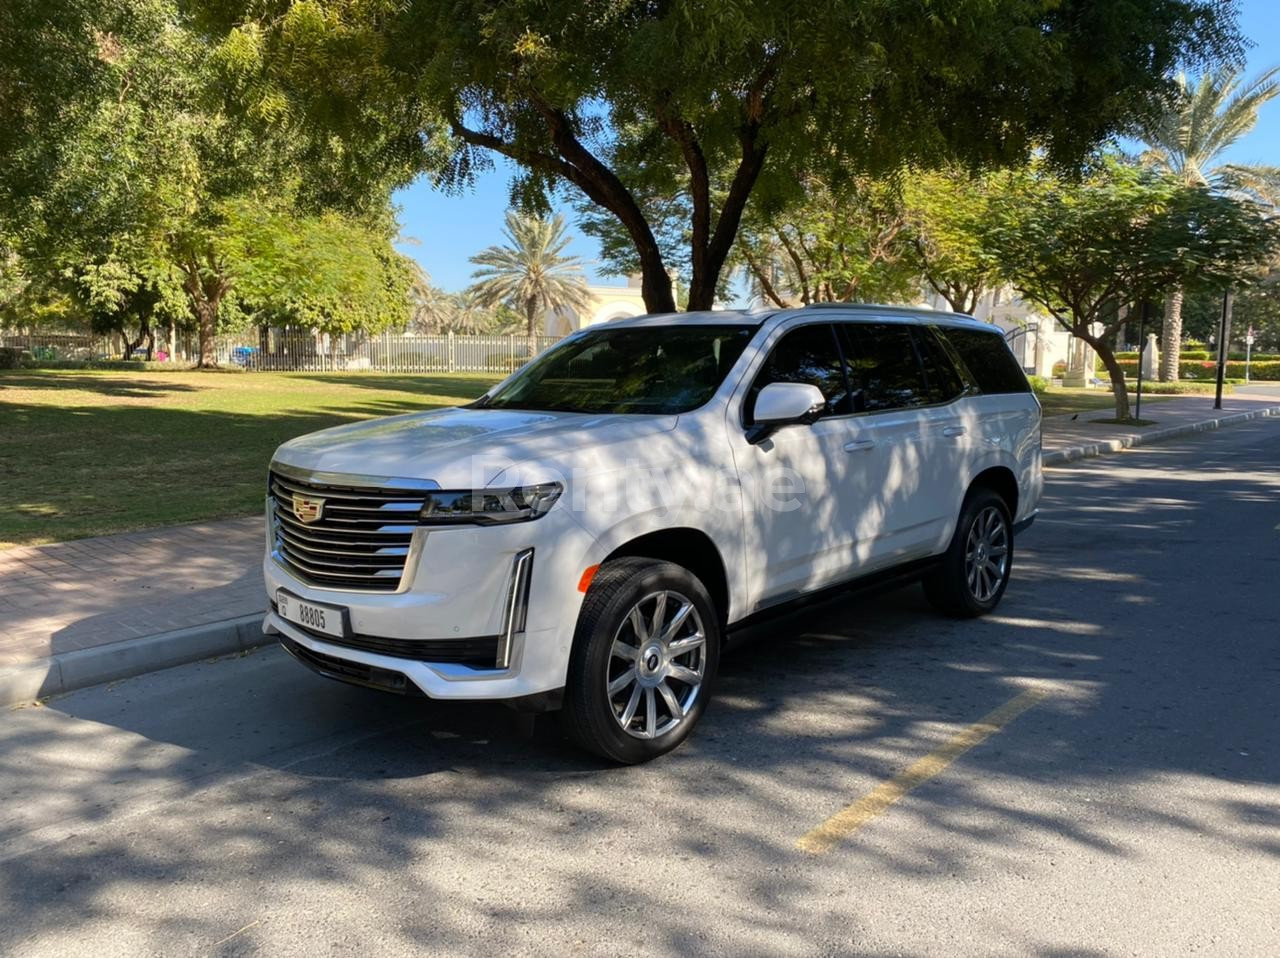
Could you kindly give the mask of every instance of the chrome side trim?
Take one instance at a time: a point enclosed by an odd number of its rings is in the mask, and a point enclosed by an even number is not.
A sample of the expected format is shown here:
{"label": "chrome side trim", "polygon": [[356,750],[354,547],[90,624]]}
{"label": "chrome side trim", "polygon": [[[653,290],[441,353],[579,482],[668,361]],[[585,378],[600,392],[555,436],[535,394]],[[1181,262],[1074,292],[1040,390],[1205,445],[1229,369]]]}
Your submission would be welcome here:
{"label": "chrome side trim", "polygon": [[414,491],[432,491],[441,489],[438,483],[432,480],[401,477],[387,477],[329,472],[306,469],[273,460],[269,469],[299,480],[322,484],[357,487],[365,486],[388,489],[400,489]]}
{"label": "chrome side trim", "polygon": [[510,667],[514,639],[517,634],[524,632],[526,625],[529,585],[531,573],[534,549],[528,548],[515,555],[505,603],[495,665],[496,669],[504,670]]}

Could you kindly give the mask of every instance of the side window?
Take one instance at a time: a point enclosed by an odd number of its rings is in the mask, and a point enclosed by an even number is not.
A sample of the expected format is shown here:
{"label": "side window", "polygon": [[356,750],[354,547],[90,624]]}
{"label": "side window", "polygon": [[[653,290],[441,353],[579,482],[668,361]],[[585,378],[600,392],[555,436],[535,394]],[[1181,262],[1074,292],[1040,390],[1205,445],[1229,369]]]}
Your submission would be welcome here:
{"label": "side window", "polygon": [[938,327],[938,332],[944,336],[960,356],[976,384],[983,393],[993,394],[1022,393],[1029,392],[1030,388],[1026,377],[1003,337],[998,331],[989,332],[955,327]]}
{"label": "side window", "polygon": [[788,332],[772,350],[749,390],[746,403],[746,420],[753,421],[755,398],[765,386],[775,382],[811,384],[819,388],[826,400],[824,415],[846,414],[850,411],[848,391],[834,334],[829,324],[819,324],[800,327]]}
{"label": "side window", "polygon": [[857,412],[871,412],[923,405],[931,402],[910,326],[903,324],[841,323],[840,328],[848,367],[853,410]]}
{"label": "side window", "polygon": [[945,346],[930,327],[919,326],[914,328],[915,339],[923,369],[928,403],[939,404],[953,401],[964,393],[966,386],[955,366]]}

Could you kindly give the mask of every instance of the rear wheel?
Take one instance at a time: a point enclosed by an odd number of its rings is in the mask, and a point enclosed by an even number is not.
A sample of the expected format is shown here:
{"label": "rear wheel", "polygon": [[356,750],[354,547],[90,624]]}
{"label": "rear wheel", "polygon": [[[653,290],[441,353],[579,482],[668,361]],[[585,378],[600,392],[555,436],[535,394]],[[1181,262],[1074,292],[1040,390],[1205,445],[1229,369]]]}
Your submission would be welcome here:
{"label": "rear wheel", "polygon": [[646,761],[674,749],[689,735],[705,708],[718,662],[719,638],[718,616],[703,584],[687,570],[673,563],[641,558],[627,558],[604,563],[593,580],[580,613],[569,668],[563,717],[568,733],[582,746],[613,761],[630,764]]}
{"label": "rear wheel", "polygon": [[1013,561],[1013,541],[1012,520],[1004,500],[991,489],[977,488],[966,497],[952,542],[937,567],[924,578],[923,583],[927,597],[940,612],[956,617],[974,617],[988,613],[998,605],[1007,585]]}

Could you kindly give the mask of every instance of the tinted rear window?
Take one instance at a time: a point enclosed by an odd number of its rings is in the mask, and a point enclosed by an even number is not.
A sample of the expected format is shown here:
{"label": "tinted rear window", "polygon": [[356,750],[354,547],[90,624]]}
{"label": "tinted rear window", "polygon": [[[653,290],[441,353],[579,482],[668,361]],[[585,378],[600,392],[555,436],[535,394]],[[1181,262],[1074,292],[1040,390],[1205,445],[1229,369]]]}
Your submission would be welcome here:
{"label": "tinted rear window", "polygon": [[981,392],[989,394],[1025,393],[1031,390],[1024,373],[999,332],[990,333],[953,327],[936,327],[938,332],[950,342],[963,361]]}
{"label": "tinted rear window", "polygon": [[871,412],[924,405],[931,402],[910,327],[904,324],[842,323],[837,325],[844,337],[844,347],[855,412]]}

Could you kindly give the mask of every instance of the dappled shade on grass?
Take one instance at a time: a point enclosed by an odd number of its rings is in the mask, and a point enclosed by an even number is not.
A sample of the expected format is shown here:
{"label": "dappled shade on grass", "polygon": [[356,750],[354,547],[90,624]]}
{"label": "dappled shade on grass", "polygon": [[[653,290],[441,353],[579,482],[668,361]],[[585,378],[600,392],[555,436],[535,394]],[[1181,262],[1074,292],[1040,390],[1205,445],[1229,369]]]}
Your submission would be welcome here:
{"label": "dappled shade on grass", "polygon": [[493,377],[462,375],[328,377],[277,373],[244,374],[184,372],[148,374],[101,371],[16,371],[0,374],[0,547],[62,540],[182,522],[252,513],[261,510],[267,464],[276,446],[295,436],[343,422],[464,403],[482,394]]}

